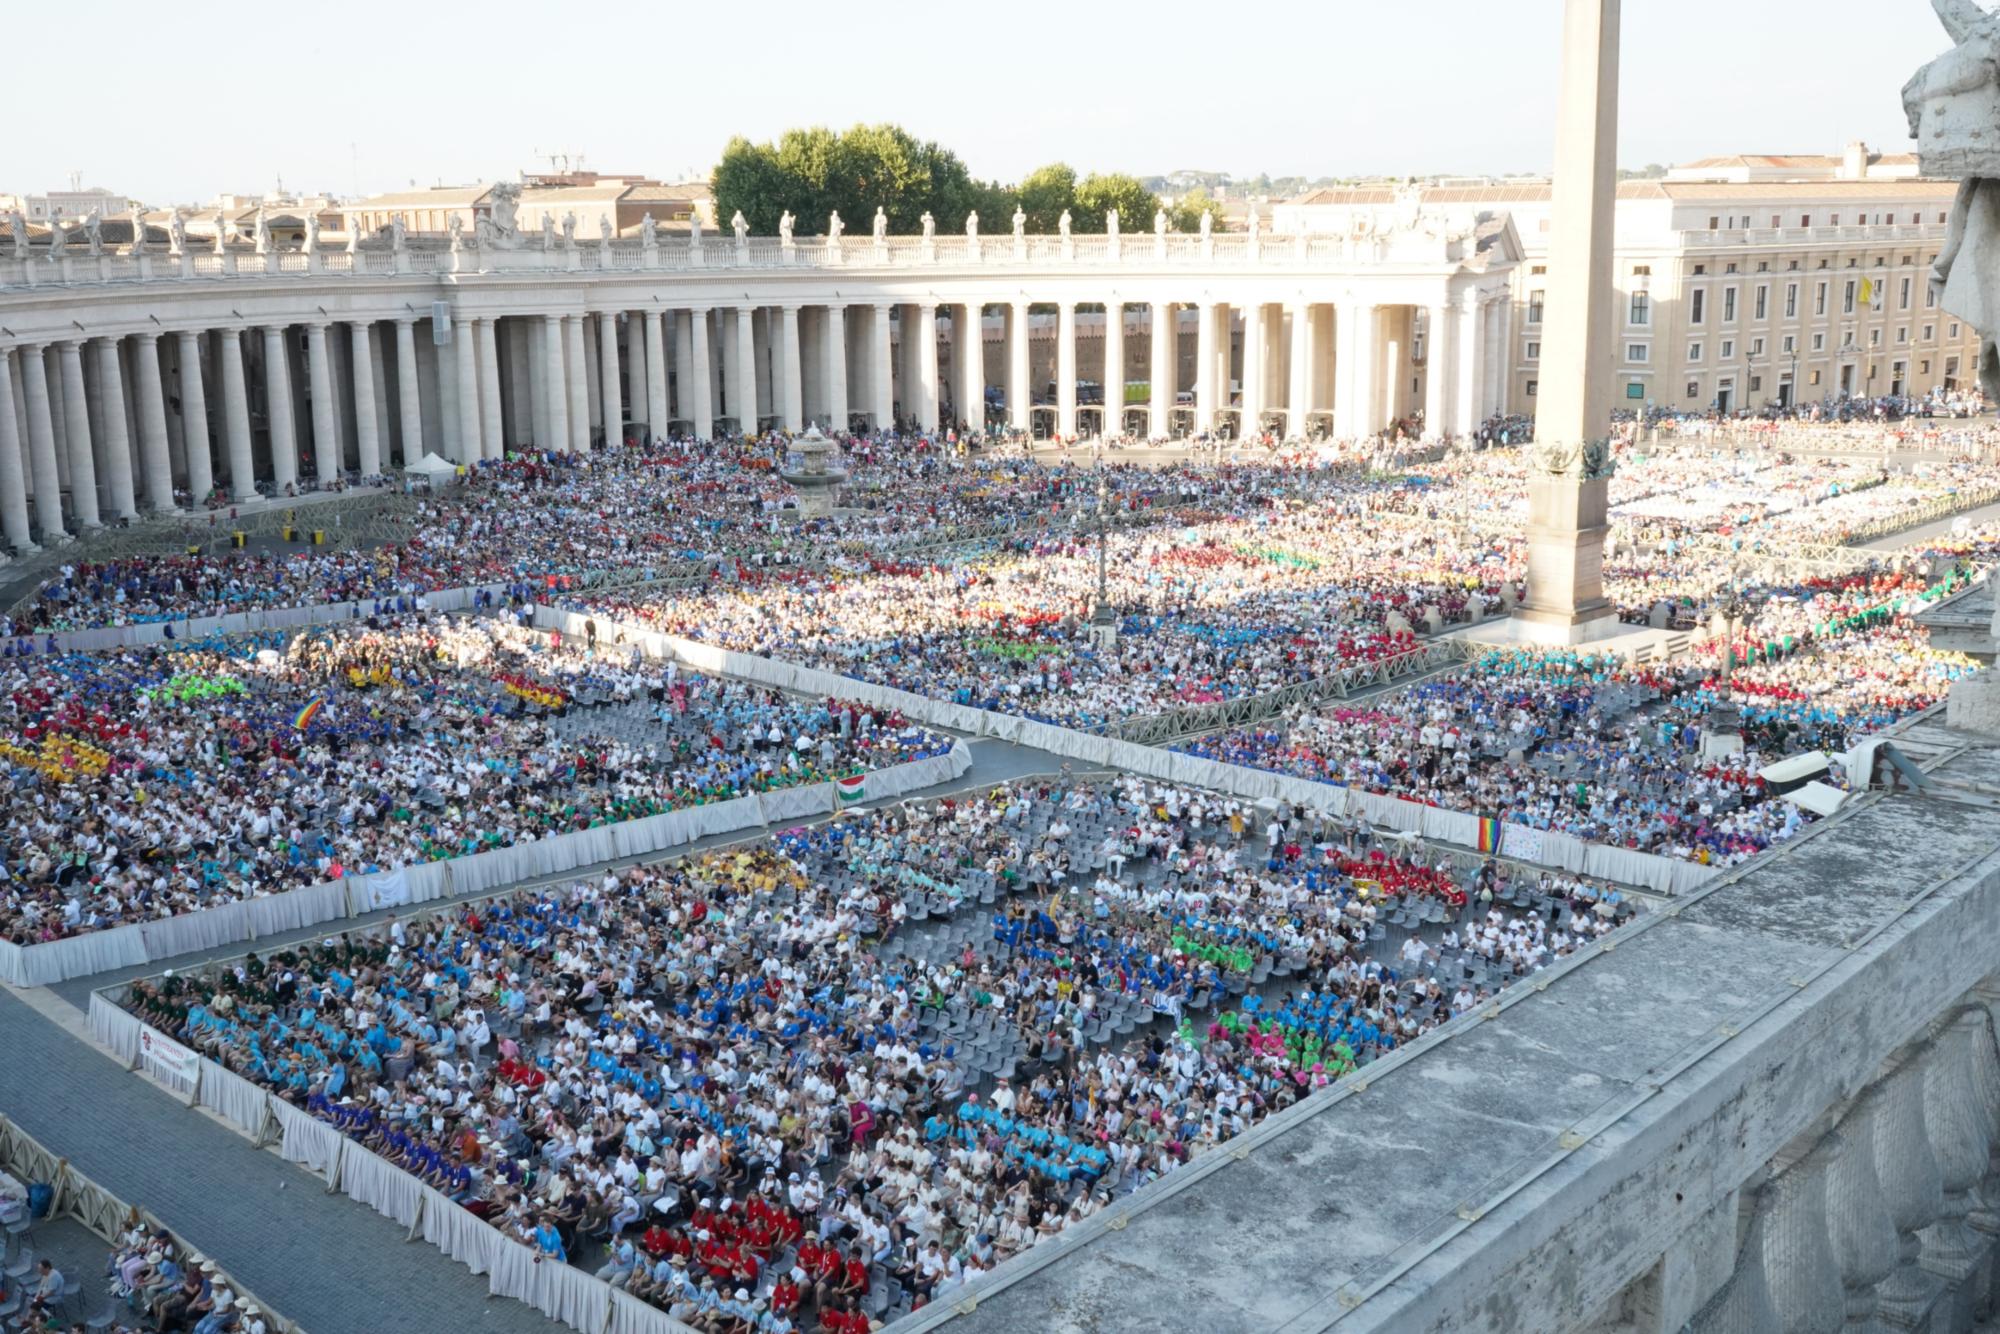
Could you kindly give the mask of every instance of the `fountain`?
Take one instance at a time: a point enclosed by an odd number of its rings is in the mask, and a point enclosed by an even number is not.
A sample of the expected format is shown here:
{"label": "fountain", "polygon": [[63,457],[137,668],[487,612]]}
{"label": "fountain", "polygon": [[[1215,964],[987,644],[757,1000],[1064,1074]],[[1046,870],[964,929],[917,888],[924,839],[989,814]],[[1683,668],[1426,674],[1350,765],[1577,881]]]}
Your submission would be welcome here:
{"label": "fountain", "polygon": [[814,427],[792,441],[787,465],[779,474],[798,492],[798,508],[801,518],[815,518],[831,514],[837,503],[837,489],[849,476],[839,465],[839,446]]}

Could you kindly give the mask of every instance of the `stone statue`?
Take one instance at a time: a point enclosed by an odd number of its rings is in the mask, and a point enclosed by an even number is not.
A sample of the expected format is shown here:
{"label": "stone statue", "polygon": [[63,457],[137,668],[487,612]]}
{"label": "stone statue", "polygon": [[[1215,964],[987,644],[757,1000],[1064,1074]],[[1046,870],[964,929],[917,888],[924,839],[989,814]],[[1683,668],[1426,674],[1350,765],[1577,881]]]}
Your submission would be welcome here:
{"label": "stone statue", "polygon": [[1156,236],[1166,236],[1168,229],[1168,217],[1163,208],[1155,211],[1154,228]]}
{"label": "stone statue", "polygon": [[2000,16],[1990,15],[1974,0],[1932,0],[1934,9],[1956,46],[1918,71],[1902,91],[1912,138],[1918,139],[1919,171],[1926,177],[1956,177],[1960,184],[1948,218],[1947,234],[1929,280],[1946,310],[1980,330],[1979,382],[1990,399],[2000,395],[2000,351],[1994,336],[2000,329]]}
{"label": "stone statue", "polygon": [[101,232],[102,218],[98,208],[93,207],[87,215],[84,224],[88,252],[93,258],[102,254],[102,236]]}
{"label": "stone statue", "polygon": [[1582,447],[1576,443],[1564,442],[1548,442],[1540,446],[1536,454],[1536,465],[1544,472],[1553,476],[1577,475],[1582,459]]}
{"label": "stone statue", "polygon": [[1060,237],[1066,241],[1071,238],[1072,224],[1070,212],[1066,209],[1060,215],[1058,226]]}
{"label": "stone statue", "polygon": [[392,252],[402,253],[406,247],[406,222],[403,214],[397,213],[391,220],[389,227]]}
{"label": "stone statue", "polygon": [[519,185],[514,183],[498,183],[492,189],[488,217],[496,243],[512,246],[519,237],[518,210],[521,190]]}
{"label": "stone statue", "polygon": [[18,260],[25,260],[28,256],[28,236],[24,214],[17,208],[8,213],[8,228],[13,245],[14,257]]}
{"label": "stone statue", "polygon": [[887,228],[887,220],[885,210],[879,205],[872,220],[872,236],[874,241],[879,244],[886,240]]}
{"label": "stone statue", "polygon": [[1026,217],[1024,212],[1018,205],[1011,219],[1013,236],[1018,241],[1023,239]]}
{"label": "stone statue", "polygon": [[316,212],[308,211],[305,218],[304,248],[307,253],[316,253],[319,248],[320,225]]}
{"label": "stone statue", "polygon": [[135,204],[131,211],[131,227],[132,231],[131,254],[145,254],[148,247],[148,234],[143,209]]}
{"label": "stone statue", "polygon": [[1249,206],[1247,218],[1247,229],[1249,237],[1254,241],[1261,236],[1261,219],[1255,204],[1253,203]]}
{"label": "stone statue", "polygon": [[356,254],[360,251],[361,229],[357,221],[349,219],[346,225],[346,242],[345,249],[350,254]]}
{"label": "stone statue", "polygon": [[1200,215],[1199,222],[1199,234],[1203,240],[1207,240],[1211,237],[1212,231],[1213,215],[1211,211],[1204,209]]}
{"label": "stone statue", "polygon": [[741,211],[737,210],[732,217],[731,226],[735,236],[736,245],[741,246],[746,245],[748,230],[748,224]]}
{"label": "stone statue", "polygon": [[779,224],[779,233],[782,245],[788,246],[792,245],[795,218],[788,208],[781,216]]}
{"label": "stone statue", "polygon": [[608,245],[613,237],[613,231],[609,215],[600,215],[600,238],[601,242]]}
{"label": "stone statue", "polygon": [[253,236],[256,254],[268,254],[271,249],[271,235],[266,211],[261,204],[256,213],[253,230]]}
{"label": "stone statue", "polygon": [[703,228],[702,224],[703,220],[700,210],[698,208],[690,212],[690,241],[691,249],[698,251],[701,247]]}
{"label": "stone statue", "polygon": [[577,219],[573,211],[565,212],[561,222],[562,243],[564,250],[574,250]]}
{"label": "stone statue", "polygon": [[1584,443],[1581,453],[1582,480],[1597,480],[1610,478],[1616,469],[1609,440],[1596,440]]}
{"label": "stone statue", "polygon": [[1107,236],[1114,238],[1120,236],[1119,211],[1114,209],[1107,210],[1105,217]]}
{"label": "stone statue", "polygon": [[463,220],[460,214],[453,212],[448,219],[449,247],[451,252],[457,253],[463,250]]}
{"label": "stone statue", "polygon": [[935,221],[931,212],[927,211],[921,217],[922,233],[923,239],[927,242],[934,240],[935,232]]}
{"label": "stone statue", "polygon": [[545,210],[541,213],[540,224],[541,244],[544,252],[552,252],[555,248],[555,221],[551,213]]}
{"label": "stone statue", "polygon": [[837,210],[830,212],[828,224],[828,239],[830,243],[837,247],[844,231],[844,224]]}
{"label": "stone statue", "polygon": [[48,254],[51,261],[65,257],[67,242],[67,232],[59,218],[52,218],[50,224],[50,241]]}
{"label": "stone statue", "polygon": [[642,216],[641,225],[641,248],[647,250],[657,249],[657,225],[652,215],[648,212]]}
{"label": "stone statue", "polygon": [[214,237],[212,245],[213,253],[219,256],[225,253],[228,231],[228,226],[223,212],[219,210],[213,216]]}
{"label": "stone statue", "polygon": [[965,226],[966,235],[969,241],[977,241],[979,234],[979,219],[976,210],[968,213]]}

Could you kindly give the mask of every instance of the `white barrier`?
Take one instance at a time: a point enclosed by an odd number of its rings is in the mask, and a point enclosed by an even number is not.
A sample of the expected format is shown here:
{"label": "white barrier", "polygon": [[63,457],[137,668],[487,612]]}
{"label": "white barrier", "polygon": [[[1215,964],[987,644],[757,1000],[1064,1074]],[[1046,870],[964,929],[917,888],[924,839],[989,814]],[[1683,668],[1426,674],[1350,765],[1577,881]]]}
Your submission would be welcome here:
{"label": "white barrier", "polygon": [[[1092,766],[1121,769],[1178,784],[1221,791],[1252,800],[1273,798],[1334,814],[1358,811],[1376,825],[1466,847],[1477,847],[1478,818],[1471,814],[1189,755],[953,703],[773,659],[722,649],[620,622],[608,642],[600,618],[599,647],[635,645],[647,659],[673,658],[706,673],[732,676],[801,693],[863,701],[924,723],[1039,748]],[[1549,831],[1530,831],[1539,835],[1531,856],[1524,849],[1520,859],[1671,894],[1687,893],[1719,873],[1719,868],[1637,851],[1587,843],[1570,835]],[[580,635],[585,616],[539,605],[534,614],[536,626]]]}
{"label": "white barrier", "polygon": [[[371,616],[378,599],[369,599],[266,609],[118,626],[45,633],[32,636],[38,647],[53,638],[59,650],[90,651],[198,640],[214,635],[232,635],[273,630],[287,630],[342,623]],[[433,590],[420,595],[431,611],[459,611],[473,604],[475,595],[483,591],[502,597],[509,587],[502,583]],[[171,626],[173,639],[167,637]]]}
{"label": "white barrier", "polygon": [[[356,876],[153,921],[117,927],[29,947],[0,942],[0,980],[14,986],[43,986],[296,930],[389,907],[478,893],[623,857],[649,855],[706,837],[829,813],[839,805],[835,784],[828,782],[781,789],[528,842],[455,859]],[[943,754],[866,773],[867,795],[886,798],[951,780],[968,770],[972,759],[962,741]]]}

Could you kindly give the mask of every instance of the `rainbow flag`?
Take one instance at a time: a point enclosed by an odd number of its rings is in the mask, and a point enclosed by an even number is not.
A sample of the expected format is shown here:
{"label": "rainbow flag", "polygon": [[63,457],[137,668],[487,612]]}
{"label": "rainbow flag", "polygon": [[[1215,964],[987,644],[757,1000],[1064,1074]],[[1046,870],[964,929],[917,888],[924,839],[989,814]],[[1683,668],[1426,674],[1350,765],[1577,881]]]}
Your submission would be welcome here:
{"label": "rainbow flag", "polygon": [[1502,828],[1499,819],[1488,817],[1479,817],[1477,823],[1477,850],[1482,853],[1497,854],[1500,850]]}
{"label": "rainbow flag", "polygon": [[299,711],[294,720],[295,729],[303,731],[317,715],[323,704],[323,698],[315,698]]}

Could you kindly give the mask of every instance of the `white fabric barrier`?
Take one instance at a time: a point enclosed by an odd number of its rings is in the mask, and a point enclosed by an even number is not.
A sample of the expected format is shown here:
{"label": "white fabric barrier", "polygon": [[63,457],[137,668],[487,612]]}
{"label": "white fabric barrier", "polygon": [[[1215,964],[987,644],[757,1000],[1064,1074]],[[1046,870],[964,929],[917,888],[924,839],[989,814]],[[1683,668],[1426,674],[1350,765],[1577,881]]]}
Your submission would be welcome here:
{"label": "white fabric barrier", "polygon": [[0,947],[0,980],[15,986],[47,986],[75,977],[148,963],[140,926],[129,925],[37,945]]}
{"label": "white fabric barrier", "polygon": [[211,1060],[204,1059],[201,1064],[201,1074],[198,1090],[198,1103],[216,1113],[257,1142],[262,1142],[270,1121],[269,1096],[261,1087]]}
{"label": "white fabric barrier", "polygon": [[117,1056],[128,1070],[136,1067],[138,1060],[139,1034],[142,1026],[137,1017],[117,1005],[101,993],[92,993],[88,1008],[88,1020],[94,1037]]}
{"label": "white fabric barrier", "polygon": [[[368,599],[203,616],[116,627],[105,627],[37,635],[38,644],[53,638],[59,649],[90,651],[198,640],[213,635],[229,635],[345,623],[372,615],[376,600]],[[421,595],[431,611],[457,611],[471,605],[478,593],[485,591],[501,597],[507,590],[505,583],[434,590]],[[175,639],[169,641],[166,633],[171,625]]]}

